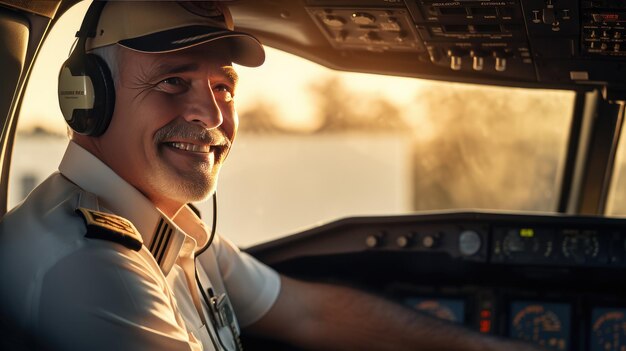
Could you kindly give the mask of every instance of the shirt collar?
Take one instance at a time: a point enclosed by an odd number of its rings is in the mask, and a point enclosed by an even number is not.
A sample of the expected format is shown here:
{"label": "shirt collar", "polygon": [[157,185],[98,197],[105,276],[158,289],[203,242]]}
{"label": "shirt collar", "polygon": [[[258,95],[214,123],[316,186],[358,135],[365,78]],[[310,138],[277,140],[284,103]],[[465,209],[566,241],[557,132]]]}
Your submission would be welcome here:
{"label": "shirt collar", "polygon": [[208,240],[208,231],[205,225],[188,206],[183,207],[171,220],[165,215],[146,197],[95,156],[71,140],[58,169],[64,176],[87,192],[96,195],[98,199],[98,206],[123,217],[131,221],[141,234],[144,244],[152,254],[166,276],[179,256],[192,256],[198,245],[203,246]]}

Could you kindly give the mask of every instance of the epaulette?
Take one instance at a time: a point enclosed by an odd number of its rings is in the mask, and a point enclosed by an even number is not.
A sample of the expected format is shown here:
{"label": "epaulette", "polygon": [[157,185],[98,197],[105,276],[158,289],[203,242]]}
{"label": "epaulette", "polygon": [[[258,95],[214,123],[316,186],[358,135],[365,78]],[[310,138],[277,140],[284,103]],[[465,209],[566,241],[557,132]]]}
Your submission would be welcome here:
{"label": "epaulette", "polygon": [[139,251],[143,245],[143,241],[138,231],[130,221],[122,217],[115,215],[83,208],[79,208],[75,211],[82,216],[85,221],[87,229],[85,237],[90,238],[106,240],[119,243],[132,250]]}

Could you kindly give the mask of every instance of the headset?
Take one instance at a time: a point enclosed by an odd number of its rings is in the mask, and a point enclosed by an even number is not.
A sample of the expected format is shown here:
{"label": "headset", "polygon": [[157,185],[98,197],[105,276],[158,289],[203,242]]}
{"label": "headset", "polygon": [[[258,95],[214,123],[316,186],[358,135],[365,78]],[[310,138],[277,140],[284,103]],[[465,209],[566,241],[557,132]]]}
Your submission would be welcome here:
{"label": "headset", "polygon": [[106,1],[94,0],[90,6],[79,30],[76,34],[77,42],[69,57],[63,64],[59,73],[58,98],[62,113],[69,127],[77,133],[90,136],[99,136],[105,132],[111,120],[115,103],[115,91],[114,84],[110,70],[104,60],[94,54],[88,54],[85,47],[88,38],[92,38],[96,36],[98,22]]}

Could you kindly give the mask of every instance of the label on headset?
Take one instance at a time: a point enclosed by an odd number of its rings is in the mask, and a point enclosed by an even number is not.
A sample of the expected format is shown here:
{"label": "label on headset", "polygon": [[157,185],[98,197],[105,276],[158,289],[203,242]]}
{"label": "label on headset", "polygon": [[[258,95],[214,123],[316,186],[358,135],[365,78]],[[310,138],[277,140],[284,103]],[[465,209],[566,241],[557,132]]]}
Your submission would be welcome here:
{"label": "label on headset", "polygon": [[77,109],[85,110],[86,109],[93,109],[94,105],[95,97],[93,85],[90,76],[73,76],[69,68],[63,67],[59,76],[59,87],[58,94],[60,107],[64,118],[68,121],[72,119],[73,111]]}

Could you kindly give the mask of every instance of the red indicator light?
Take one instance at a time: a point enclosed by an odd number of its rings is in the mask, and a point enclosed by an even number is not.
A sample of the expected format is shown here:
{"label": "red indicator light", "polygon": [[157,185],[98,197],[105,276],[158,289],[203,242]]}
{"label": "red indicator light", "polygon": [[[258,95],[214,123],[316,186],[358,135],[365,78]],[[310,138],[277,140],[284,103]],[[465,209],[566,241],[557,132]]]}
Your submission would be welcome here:
{"label": "red indicator light", "polygon": [[615,13],[611,13],[597,14],[597,13],[592,15],[594,22],[616,22],[620,21],[620,14]]}
{"label": "red indicator light", "polygon": [[603,17],[605,21],[617,21],[619,19],[619,15],[615,14],[605,14],[601,16]]}
{"label": "red indicator light", "polygon": [[488,319],[491,317],[491,313],[490,310],[482,310],[480,314],[480,317],[483,319]]}
{"label": "red indicator light", "polygon": [[595,13],[591,15],[593,17],[593,21],[597,23],[604,22],[619,22],[624,20],[624,16],[622,15],[620,19],[620,13]]}
{"label": "red indicator light", "polygon": [[480,323],[480,332],[483,333],[489,333],[491,330],[491,321],[489,320],[481,320]]}

